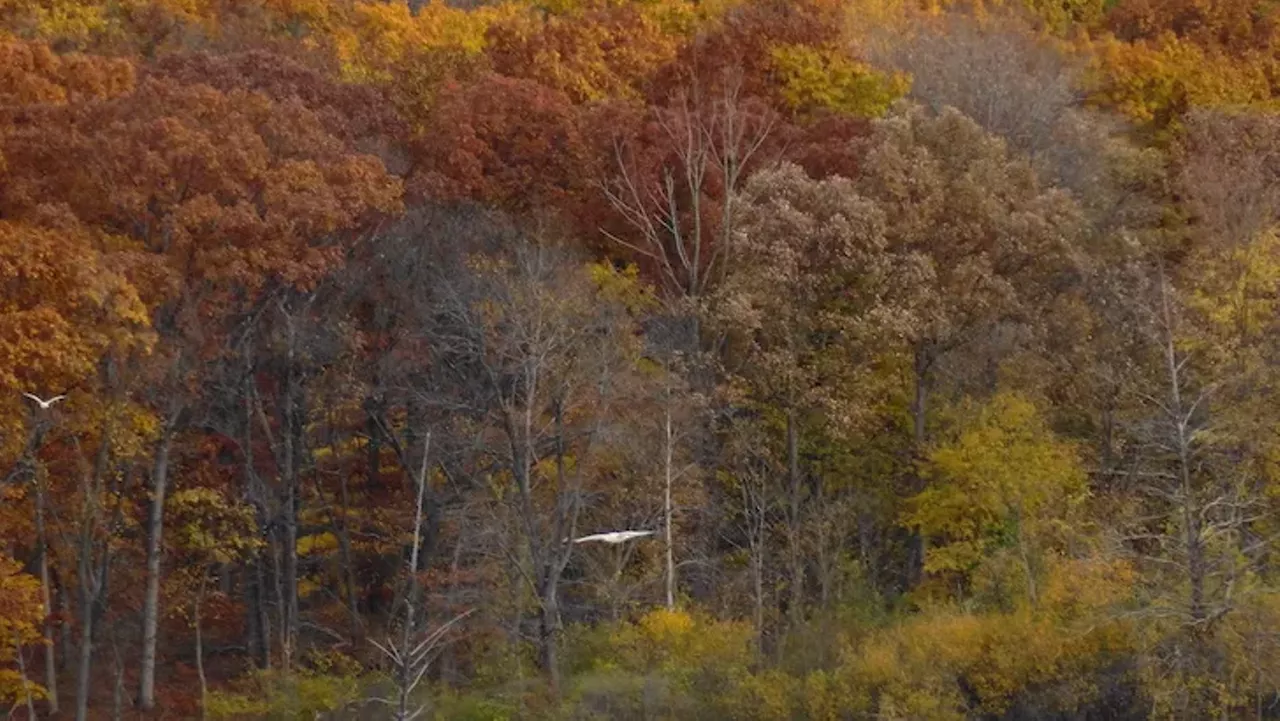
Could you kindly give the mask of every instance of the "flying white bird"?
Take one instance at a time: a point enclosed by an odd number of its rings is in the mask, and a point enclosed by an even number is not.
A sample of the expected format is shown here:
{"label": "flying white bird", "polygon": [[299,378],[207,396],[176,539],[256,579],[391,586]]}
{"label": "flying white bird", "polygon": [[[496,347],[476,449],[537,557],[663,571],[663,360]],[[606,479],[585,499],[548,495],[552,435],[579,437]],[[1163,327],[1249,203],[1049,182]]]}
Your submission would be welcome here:
{"label": "flying white bird", "polygon": [[30,393],[24,392],[23,395],[28,398],[36,402],[43,409],[48,409],[56,402],[65,398],[65,395],[59,395],[47,400],[44,400]]}
{"label": "flying white bird", "polygon": [[655,531],[622,531],[593,534],[574,539],[574,543],[581,543],[597,541],[613,544],[617,544],[623,542],[636,538],[653,535]]}

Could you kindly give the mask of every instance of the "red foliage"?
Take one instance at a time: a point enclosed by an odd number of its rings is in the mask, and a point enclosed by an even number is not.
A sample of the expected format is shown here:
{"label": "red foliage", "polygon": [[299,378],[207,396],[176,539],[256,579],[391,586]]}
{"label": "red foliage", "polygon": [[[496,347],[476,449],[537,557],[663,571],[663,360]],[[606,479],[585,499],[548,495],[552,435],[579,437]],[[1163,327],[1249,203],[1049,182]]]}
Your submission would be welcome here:
{"label": "red foliage", "polygon": [[313,113],[326,131],[352,148],[381,156],[385,164],[394,158],[387,153],[404,142],[408,134],[406,125],[380,91],[370,86],[343,83],[292,58],[275,53],[256,50],[225,55],[205,53],[178,54],[166,56],[147,69],[147,75],[171,80],[183,85],[207,84],[223,93],[256,92],[264,94],[276,102],[299,102]]}
{"label": "red foliage", "polygon": [[565,95],[532,81],[489,74],[468,85],[448,84],[441,92],[430,123],[431,131],[417,143],[414,154],[415,168],[409,182],[409,196],[416,199],[447,200],[476,199],[516,212],[561,207],[588,187],[590,153],[578,126],[578,110]]}
{"label": "red foliage", "polygon": [[859,141],[871,135],[872,125],[869,120],[849,115],[829,113],[800,128],[791,128],[787,144],[786,157],[804,168],[808,176],[819,179],[836,175],[848,178],[857,178],[865,145]]}

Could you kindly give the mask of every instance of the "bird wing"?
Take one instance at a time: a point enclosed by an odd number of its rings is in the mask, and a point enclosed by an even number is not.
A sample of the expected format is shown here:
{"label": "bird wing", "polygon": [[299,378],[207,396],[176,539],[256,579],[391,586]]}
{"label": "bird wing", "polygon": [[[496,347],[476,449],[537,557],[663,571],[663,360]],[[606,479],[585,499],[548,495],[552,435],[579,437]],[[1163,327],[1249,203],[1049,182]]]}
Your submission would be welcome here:
{"label": "bird wing", "polygon": [[55,402],[66,398],[66,395],[58,395],[48,400],[47,403],[51,404]]}
{"label": "bird wing", "polygon": [[594,534],[574,539],[574,543],[582,543],[586,542],[607,540],[607,537],[611,534],[603,533],[598,534]]}
{"label": "bird wing", "polygon": [[38,397],[28,392],[23,392],[23,395],[28,398],[35,401],[35,402],[43,404],[43,401]]}

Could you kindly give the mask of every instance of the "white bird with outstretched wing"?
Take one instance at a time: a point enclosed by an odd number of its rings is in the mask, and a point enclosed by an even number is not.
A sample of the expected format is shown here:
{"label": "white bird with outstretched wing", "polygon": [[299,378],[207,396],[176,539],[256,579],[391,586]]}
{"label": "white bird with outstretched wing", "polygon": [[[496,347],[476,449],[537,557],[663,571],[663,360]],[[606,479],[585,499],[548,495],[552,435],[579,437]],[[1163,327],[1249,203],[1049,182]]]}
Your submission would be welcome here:
{"label": "white bird with outstretched wing", "polygon": [[621,543],[636,538],[652,535],[656,532],[650,530],[642,531],[631,530],[629,531],[621,531],[593,534],[574,539],[573,543],[601,542],[613,544]]}
{"label": "white bird with outstretched wing", "polygon": [[34,401],[39,405],[41,409],[49,409],[52,405],[60,400],[65,399],[66,395],[58,395],[46,400],[25,391],[22,395]]}

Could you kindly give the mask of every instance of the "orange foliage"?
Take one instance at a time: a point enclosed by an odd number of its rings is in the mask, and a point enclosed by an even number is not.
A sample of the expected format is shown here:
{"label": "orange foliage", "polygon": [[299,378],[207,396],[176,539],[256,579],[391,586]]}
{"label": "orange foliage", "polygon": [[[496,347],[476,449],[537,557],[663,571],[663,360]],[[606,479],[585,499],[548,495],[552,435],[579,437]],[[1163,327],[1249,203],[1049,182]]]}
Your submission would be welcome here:
{"label": "orange foliage", "polygon": [[651,75],[675,57],[678,37],[666,31],[657,17],[646,13],[636,4],[618,4],[592,8],[571,16],[552,16],[540,22],[527,16],[517,16],[494,25],[488,32],[488,55],[496,71],[510,76],[530,78],[564,93],[576,102],[614,98],[638,98]]}
{"label": "orange foliage", "polygon": [[125,60],[79,55],[57,55],[45,44],[4,39],[0,36],[0,120],[4,117],[4,108],[33,103],[63,103],[86,99],[115,97],[129,93],[134,86],[134,65]]}
{"label": "orange foliage", "polygon": [[342,252],[334,245],[318,246],[314,240],[355,228],[374,213],[398,210],[400,187],[376,158],[351,152],[297,97],[276,102],[261,94],[239,90],[223,93],[204,85],[188,86],[160,78],[148,78],[129,96],[59,107],[30,107],[22,112],[21,123],[0,137],[0,147],[10,166],[6,184],[0,191],[0,212],[11,217],[24,217],[43,202],[64,201],[84,222],[139,241],[141,248],[169,256],[171,266],[183,274],[260,286],[271,278],[308,286],[339,261]]}
{"label": "orange foliage", "polygon": [[0,299],[0,313],[7,321],[0,326],[0,383],[11,388],[66,388],[94,373],[97,359],[113,345],[119,347],[148,326],[148,317],[135,289],[124,278],[109,255],[98,251],[94,235],[59,209],[42,206],[33,214],[32,223],[0,221],[0,287],[6,288]]}
{"label": "orange foliage", "polygon": [[1262,8],[1253,0],[1122,0],[1107,14],[1106,27],[1124,41],[1157,40],[1167,32],[1205,48],[1217,48],[1234,55],[1270,48],[1280,38],[1276,15]]}

